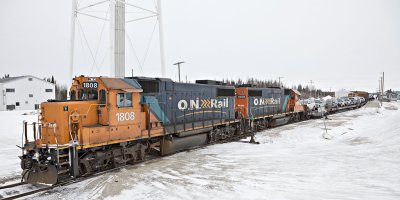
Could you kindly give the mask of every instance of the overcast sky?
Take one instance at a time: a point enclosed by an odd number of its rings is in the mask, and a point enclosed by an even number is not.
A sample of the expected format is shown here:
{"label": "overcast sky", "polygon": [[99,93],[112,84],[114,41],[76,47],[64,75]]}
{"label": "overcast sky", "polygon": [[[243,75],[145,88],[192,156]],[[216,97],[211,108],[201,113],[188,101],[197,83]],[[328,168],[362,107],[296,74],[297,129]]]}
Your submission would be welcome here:
{"label": "overcast sky", "polygon": [[[171,64],[183,60],[187,62],[182,68],[182,77],[187,76],[189,80],[201,79],[244,78],[253,77],[263,79],[276,79],[283,76],[282,81],[289,86],[296,84],[309,84],[311,79],[317,87],[332,91],[342,88],[375,91],[378,86],[378,77],[383,70],[386,74],[386,88],[400,89],[400,0],[333,0],[329,1],[317,0],[217,0],[169,0],[163,2],[165,49],[168,78],[177,79],[177,69]],[[57,80],[66,84],[69,64],[71,5],[71,0],[0,0],[0,75],[8,73],[13,76],[29,74],[41,77],[54,75]],[[76,32],[74,75],[107,76],[109,72],[108,23],[79,14]],[[140,22],[127,25],[126,62],[126,75],[130,76],[132,68],[135,75],[160,76],[160,59],[158,45],[158,28],[154,31],[152,41],[148,42],[157,19],[150,18]],[[91,14],[106,17],[108,9],[106,6],[86,10]],[[133,19],[147,14],[130,8],[126,18]],[[153,0],[129,1],[154,10]],[[81,0],[81,7],[96,1],[90,0]]]}

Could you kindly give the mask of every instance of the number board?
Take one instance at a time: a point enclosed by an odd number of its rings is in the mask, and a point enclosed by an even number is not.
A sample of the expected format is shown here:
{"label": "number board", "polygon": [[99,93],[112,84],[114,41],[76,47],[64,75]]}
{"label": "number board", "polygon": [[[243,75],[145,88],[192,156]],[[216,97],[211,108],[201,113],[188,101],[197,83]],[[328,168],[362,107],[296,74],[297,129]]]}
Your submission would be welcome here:
{"label": "number board", "polygon": [[98,83],[96,82],[83,82],[82,85],[83,88],[92,88],[97,89],[98,87]]}

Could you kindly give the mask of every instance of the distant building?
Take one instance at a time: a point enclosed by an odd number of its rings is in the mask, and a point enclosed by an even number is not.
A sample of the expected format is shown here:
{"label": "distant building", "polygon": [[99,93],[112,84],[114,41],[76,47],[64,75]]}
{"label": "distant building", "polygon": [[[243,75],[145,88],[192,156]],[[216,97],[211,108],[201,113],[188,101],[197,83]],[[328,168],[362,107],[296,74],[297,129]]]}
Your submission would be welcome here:
{"label": "distant building", "polygon": [[28,75],[26,76],[12,77],[0,79],[0,111],[9,110],[31,110],[38,109],[41,102],[47,101],[49,99],[55,99],[55,84],[54,84],[33,76]]}

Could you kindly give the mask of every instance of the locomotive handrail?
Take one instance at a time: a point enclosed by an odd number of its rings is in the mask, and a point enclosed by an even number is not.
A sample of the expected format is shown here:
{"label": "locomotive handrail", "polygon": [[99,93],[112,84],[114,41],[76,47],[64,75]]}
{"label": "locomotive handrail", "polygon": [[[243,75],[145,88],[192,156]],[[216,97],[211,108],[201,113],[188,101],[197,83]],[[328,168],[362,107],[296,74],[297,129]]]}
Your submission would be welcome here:
{"label": "locomotive handrail", "polygon": [[57,137],[56,128],[57,125],[55,123],[53,127],[54,128],[54,132],[53,130],[55,141],[56,141],[56,145],[57,157],[57,163],[59,163],[59,146]]}
{"label": "locomotive handrail", "polygon": [[68,121],[69,127],[69,131],[68,131],[71,138],[71,140],[73,140],[71,128],[71,119],[72,115],[69,115]]}
{"label": "locomotive handrail", "polygon": [[[41,132],[40,127],[41,129],[41,123],[34,122],[32,123],[31,124],[24,120],[23,123],[22,140],[22,145],[23,145],[29,142],[28,133],[28,125],[32,125],[33,129],[32,128],[33,132],[34,141],[35,143],[37,139],[41,139]],[[37,132],[36,126],[38,126],[38,130]],[[39,136],[38,138],[38,134],[39,132]]]}
{"label": "locomotive handrail", "polygon": [[25,145],[28,141],[29,143],[28,139],[27,130],[27,126],[28,124],[24,119],[23,124],[24,128],[25,140]]}
{"label": "locomotive handrail", "polygon": [[25,126],[27,126],[24,124],[28,123],[24,120],[23,121],[23,129],[21,137],[22,138],[21,143],[21,145],[22,149],[21,147],[22,152],[22,156],[24,153],[24,149],[23,148],[25,143],[24,142],[24,134],[26,138],[27,137],[26,134],[26,130]]}
{"label": "locomotive handrail", "polygon": [[186,118],[185,111],[186,110],[183,110],[183,131],[186,131],[186,119],[185,116]]}

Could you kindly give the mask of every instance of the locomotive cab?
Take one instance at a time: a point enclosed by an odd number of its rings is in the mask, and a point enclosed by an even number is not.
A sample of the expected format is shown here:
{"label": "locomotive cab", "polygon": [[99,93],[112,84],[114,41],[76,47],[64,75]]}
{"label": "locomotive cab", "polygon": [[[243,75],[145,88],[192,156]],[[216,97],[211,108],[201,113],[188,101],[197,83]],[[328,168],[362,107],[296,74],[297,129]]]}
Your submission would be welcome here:
{"label": "locomotive cab", "polygon": [[[43,135],[40,142],[44,145],[55,145],[53,144],[63,145],[68,144],[71,140],[76,141],[79,148],[87,148],[115,142],[141,136],[142,116],[140,100],[140,85],[133,81],[129,81],[122,79],[99,77],[100,78],[76,77],[70,91],[71,101],[47,102],[41,104],[41,123],[43,128],[48,128],[50,123],[57,124],[56,128],[59,132],[56,135],[53,130],[42,129]],[[132,136],[132,132],[137,134]]]}

